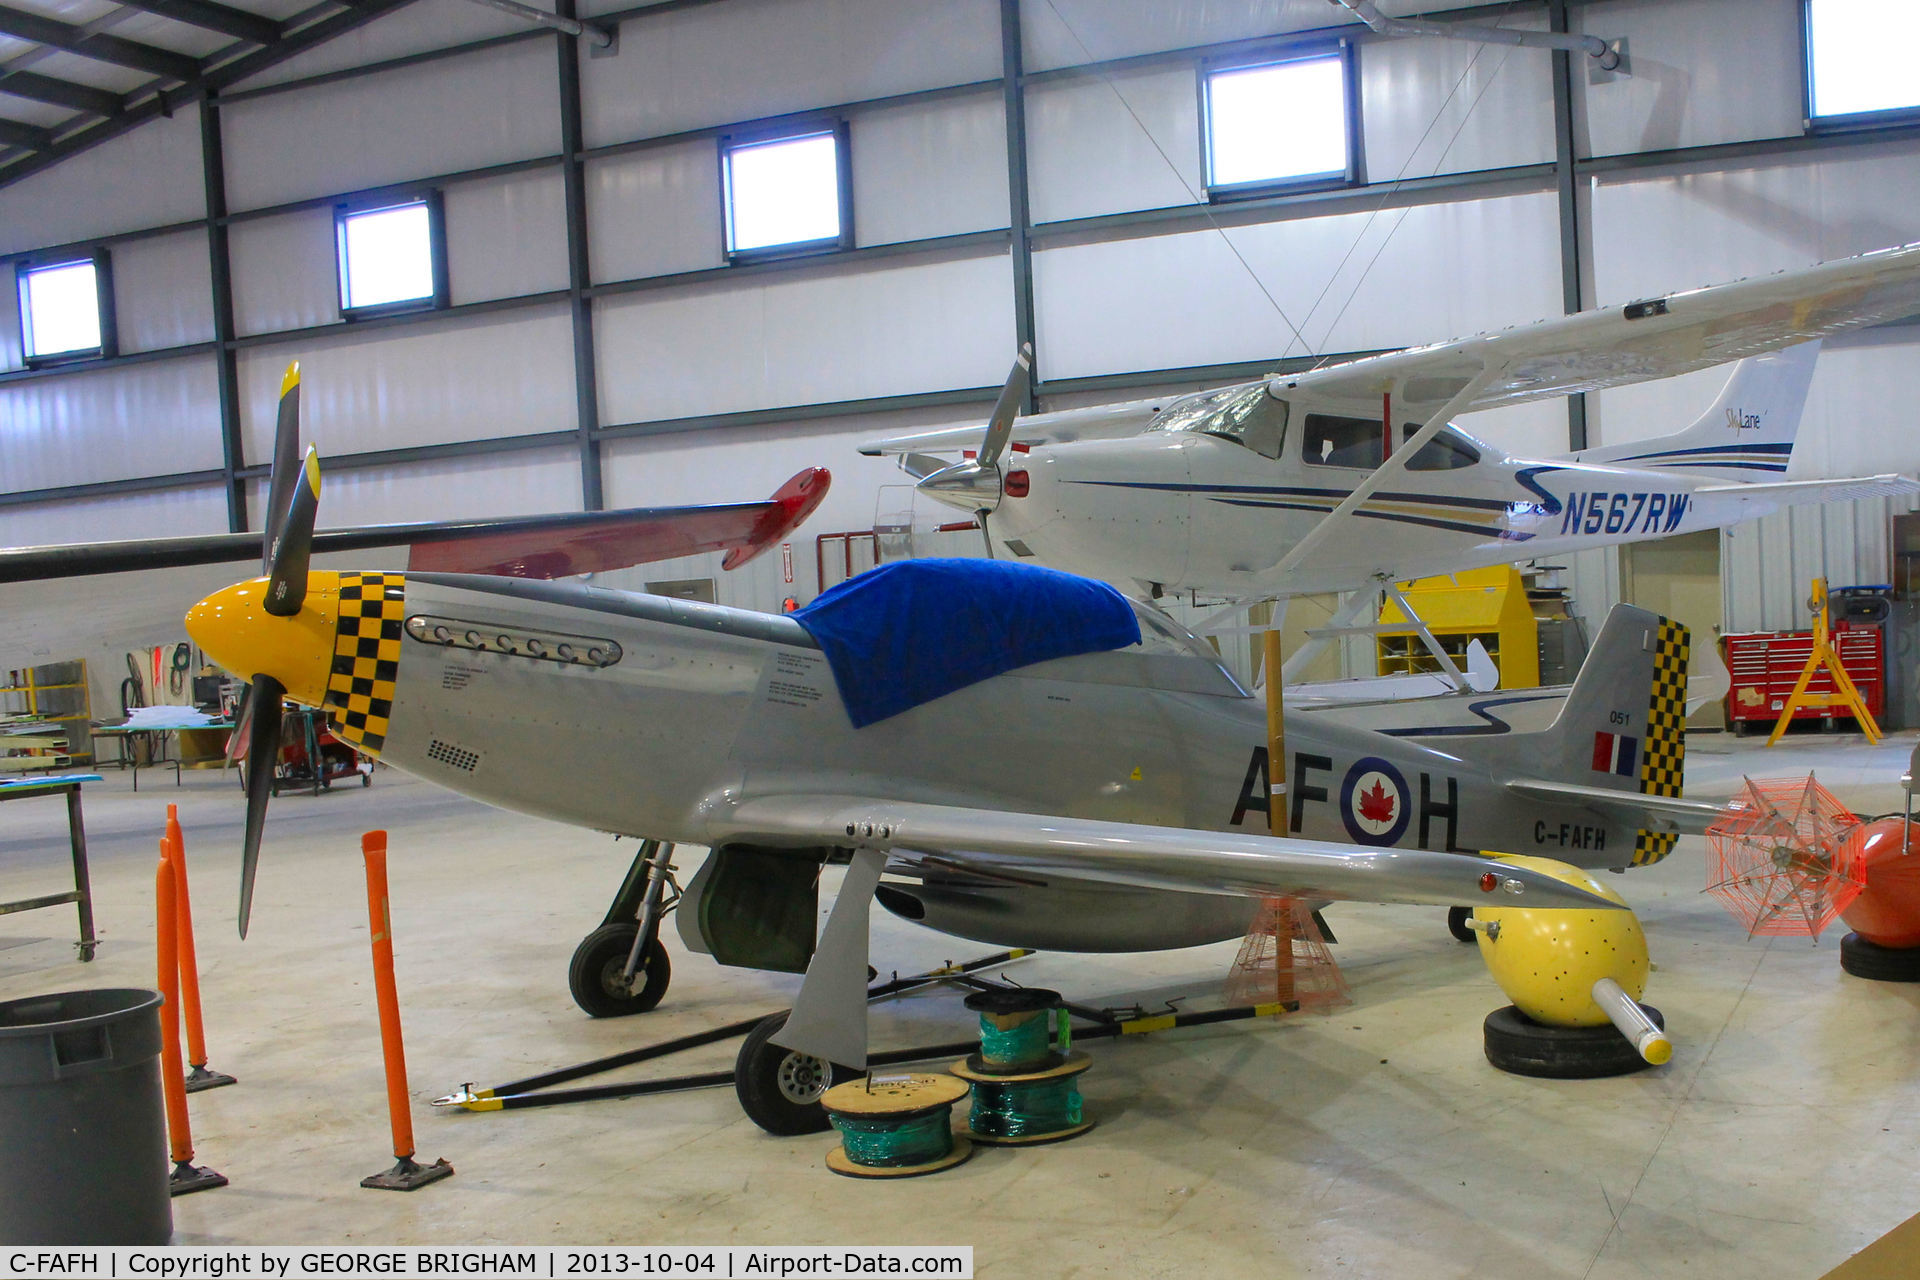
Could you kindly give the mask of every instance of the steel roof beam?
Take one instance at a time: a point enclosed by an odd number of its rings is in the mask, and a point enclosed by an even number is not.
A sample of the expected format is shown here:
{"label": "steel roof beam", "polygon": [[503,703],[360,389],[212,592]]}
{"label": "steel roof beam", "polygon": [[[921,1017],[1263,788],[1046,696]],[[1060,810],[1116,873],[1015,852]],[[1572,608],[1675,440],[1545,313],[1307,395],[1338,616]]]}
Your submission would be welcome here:
{"label": "steel roof beam", "polygon": [[52,138],[50,130],[7,119],[0,118],[0,145],[28,148],[34,150],[46,150],[51,144]]}
{"label": "steel roof beam", "polygon": [[254,44],[269,45],[278,41],[283,33],[282,24],[274,20],[209,0],[117,0],[125,6],[226,35]]}
{"label": "steel roof beam", "polygon": [[157,47],[102,33],[90,33],[84,29],[38,15],[0,7],[0,34],[66,51],[91,59],[140,70],[180,81],[192,80],[200,73],[199,61],[192,57]]}
{"label": "steel roof beam", "polygon": [[110,91],[25,71],[0,72],[0,92],[47,104],[66,107],[96,115],[111,116],[124,109],[125,97]]}

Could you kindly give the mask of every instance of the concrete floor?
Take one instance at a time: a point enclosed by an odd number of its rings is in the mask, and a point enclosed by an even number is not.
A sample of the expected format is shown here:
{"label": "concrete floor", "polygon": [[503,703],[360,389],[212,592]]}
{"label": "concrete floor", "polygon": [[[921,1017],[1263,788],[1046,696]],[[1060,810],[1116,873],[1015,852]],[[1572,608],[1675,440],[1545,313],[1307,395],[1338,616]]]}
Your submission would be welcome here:
{"label": "concrete floor", "polygon": [[[1516,1277],[1818,1276],[1920,1208],[1920,990],[1845,978],[1836,940],[1751,939],[1705,894],[1701,841],[1687,839],[1665,864],[1614,880],[1645,921],[1657,965],[1647,998],[1666,1012],[1678,1051],[1670,1066],[1619,1079],[1565,1084],[1505,1076],[1482,1059],[1479,1020],[1502,1000],[1472,949],[1451,941],[1436,910],[1340,905],[1329,912],[1356,1003],[1333,1015],[1232,1024],[1098,1043],[1084,1089],[1098,1129],[1067,1145],[989,1151],[939,1177],[884,1184],[840,1179],[822,1166],[830,1136],[774,1140],[751,1125],[726,1089],[513,1113],[433,1112],[426,1103],[466,1081],[490,1084],[785,1006],[798,980],[721,968],[668,939],[676,972],[667,1002],[646,1018],[592,1022],[570,1003],[564,973],[574,944],[599,921],[634,846],[487,808],[388,770],[367,790],[279,798],[273,807],[250,942],[237,942],[231,922],[243,801],[217,773],[108,779],[85,793],[102,947],[90,967],[75,962],[66,910],[0,918],[0,999],[90,985],[152,985],[152,868],[165,803],[179,802],[189,844],[212,1063],[242,1083],[191,1099],[199,1160],[229,1175],[233,1186],[174,1201],[179,1243],[968,1243],[980,1275]],[[410,1196],[364,1191],[357,1180],[390,1165],[357,836],[375,825],[391,830],[394,925],[420,1156],[452,1160],[457,1177]],[[1743,773],[1778,777],[1809,769],[1864,812],[1893,810],[1913,735],[1873,750],[1851,737],[1795,738],[1771,753],[1724,736],[1695,736],[1689,755],[1689,795],[1727,795]],[[1132,957],[1026,959],[1007,972],[1094,1004],[1217,1003],[1230,945]],[[0,812],[0,897],[55,891],[65,870],[64,813],[57,801],[17,801]],[[877,1045],[961,1039],[971,1021],[954,993],[934,992],[885,1004],[873,1019]],[[876,913],[875,964],[906,972],[985,951]],[[732,1044],[689,1055],[674,1071],[729,1066]]]}

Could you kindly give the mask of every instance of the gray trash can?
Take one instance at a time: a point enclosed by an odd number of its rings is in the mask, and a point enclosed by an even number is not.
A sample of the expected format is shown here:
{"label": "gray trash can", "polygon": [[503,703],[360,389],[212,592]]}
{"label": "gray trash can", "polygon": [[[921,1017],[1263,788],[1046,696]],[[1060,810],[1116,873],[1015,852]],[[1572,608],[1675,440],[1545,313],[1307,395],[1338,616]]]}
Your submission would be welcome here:
{"label": "gray trash can", "polygon": [[0,1002],[0,1187],[0,1244],[165,1245],[173,1234],[168,1182],[169,1166],[159,1060],[161,995],[147,989],[92,989]]}

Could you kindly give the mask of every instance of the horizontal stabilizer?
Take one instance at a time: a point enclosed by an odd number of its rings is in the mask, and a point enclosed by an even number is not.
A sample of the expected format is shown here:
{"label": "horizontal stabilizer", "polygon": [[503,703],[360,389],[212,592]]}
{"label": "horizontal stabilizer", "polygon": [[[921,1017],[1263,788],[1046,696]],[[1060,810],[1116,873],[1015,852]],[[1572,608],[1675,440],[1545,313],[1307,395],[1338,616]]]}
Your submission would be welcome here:
{"label": "horizontal stabilizer", "polygon": [[1507,789],[1522,796],[1550,802],[1575,802],[1620,815],[1637,826],[1701,833],[1724,815],[1724,806],[1712,802],[1661,796],[1531,778],[1509,780]]}
{"label": "horizontal stabilizer", "polygon": [[1874,476],[1826,480],[1774,481],[1748,484],[1738,483],[1702,487],[1693,492],[1763,501],[1773,505],[1798,505],[1835,502],[1882,496],[1902,496],[1920,493],[1920,480],[1897,473],[1888,473]]}

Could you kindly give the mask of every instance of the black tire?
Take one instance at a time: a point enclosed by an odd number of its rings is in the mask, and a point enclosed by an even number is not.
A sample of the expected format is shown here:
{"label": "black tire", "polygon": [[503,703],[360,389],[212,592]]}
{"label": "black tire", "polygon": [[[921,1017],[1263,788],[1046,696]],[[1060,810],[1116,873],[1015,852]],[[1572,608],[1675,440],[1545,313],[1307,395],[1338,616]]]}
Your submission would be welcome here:
{"label": "black tire", "polygon": [[1466,922],[1471,918],[1472,908],[1455,906],[1448,909],[1447,918],[1447,927],[1454,938],[1461,943],[1476,943],[1476,935]]}
{"label": "black tire", "polygon": [[[1609,1022],[1596,1027],[1560,1027],[1537,1023],[1510,1005],[1491,1012],[1484,1022],[1484,1051],[1490,1064],[1512,1074],[1551,1079],[1591,1079],[1627,1074],[1649,1067],[1632,1043]],[[1653,1022],[1664,1029],[1664,1018],[1658,1009],[1642,1005]]]}
{"label": "black tire", "polygon": [[622,980],[626,962],[638,932],[637,923],[604,924],[586,936],[577,948],[569,965],[568,980],[572,997],[581,1009],[594,1018],[620,1017],[644,1013],[656,1007],[669,987],[671,971],[667,952],[657,936],[645,950],[637,977],[644,979],[637,992],[629,994]]}
{"label": "black tire", "polygon": [[735,1064],[735,1089],[743,1112],[761,1128],[774,1136],[796,1136],[827,1131],[831,1124],[819,1099],[833,1085],[858,1077],[858,1071],[770,1043],[770,1038],[783,1027],[789,1015],[785,1012],[768,1017],[755,1026],[742,1045]]}
{"label": "black tire", "polygon": [[1920,982],[1920,948],[1890,948],[1871,942],[1854,932],[1849,932],[1842,939],[1840,946],[1840,963],[1845,973],[1865,979],[1890,982]]}

